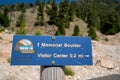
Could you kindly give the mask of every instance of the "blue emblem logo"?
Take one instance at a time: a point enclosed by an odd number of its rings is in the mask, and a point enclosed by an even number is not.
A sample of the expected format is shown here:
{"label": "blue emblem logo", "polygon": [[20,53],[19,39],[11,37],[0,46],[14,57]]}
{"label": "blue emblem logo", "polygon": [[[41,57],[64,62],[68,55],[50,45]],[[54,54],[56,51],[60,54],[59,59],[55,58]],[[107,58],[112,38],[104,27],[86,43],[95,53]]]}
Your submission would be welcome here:
{"label": "blue emblem logo", "polygon": [[21,39],[23,40],[20,40],[17,42],[15,48],[14,46],[14,50],[19,52],[22,53],[26,53],[27,54],[32,53],[33,54],[34,53],[34,49],[33,44],[30,40],[26,39]]}

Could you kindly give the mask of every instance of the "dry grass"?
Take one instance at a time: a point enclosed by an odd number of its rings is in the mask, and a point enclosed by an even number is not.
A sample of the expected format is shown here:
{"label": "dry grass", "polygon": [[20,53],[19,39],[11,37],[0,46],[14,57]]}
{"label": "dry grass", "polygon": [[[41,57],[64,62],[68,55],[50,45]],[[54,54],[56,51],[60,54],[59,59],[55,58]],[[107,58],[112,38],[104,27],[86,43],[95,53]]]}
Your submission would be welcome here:
{"label": "dry grass", "polygon": [[67,36],[71,36],[73,33],[75,25],[78,25],[80,30],[79,36],[80,35],[86,36],[87,34],[87,29],[88,31],[87,26],[87,24],[82,20],[78,18],[75,18],[73,22],[70,23],[70,28],[68,29],[66,29],[66,34]]}

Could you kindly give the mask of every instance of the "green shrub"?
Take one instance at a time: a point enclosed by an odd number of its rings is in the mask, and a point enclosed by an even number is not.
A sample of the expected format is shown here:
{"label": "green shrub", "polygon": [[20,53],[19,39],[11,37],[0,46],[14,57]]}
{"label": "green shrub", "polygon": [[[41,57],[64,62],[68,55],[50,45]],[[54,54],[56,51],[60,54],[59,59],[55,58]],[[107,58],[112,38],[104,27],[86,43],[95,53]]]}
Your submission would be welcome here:
{"label": "green shrub", "polygon": [[107,37],[106,38],[105,36],[104,41],[108,42],[109,41]]}
{"label": "green shrub", "polygon": [[59,35],[59,31],[57,30],[55,34],[56,36]]}
{"label": "green shrub", "polygon": [[8,27],[10,24],[10,20],[8,16],[8,15],[4,17],[4,22],[3,26],[6,27]]}
{"label": "green shrub", "polygon": [[34,33],[34,35],[41,35],[41,34],[40,30],[36,30]]}
{"label": "green shrub", "polygon": [[34,26],[38,26],[39,24],[39,22],[37,20],[34,24]]}
{"label": "green shrub", "polygon": [[26,34],[25,25],[23,23],[20,27],[20,29],[16,31],[16,34]]}
{"label": "green shrub", "polygon": [[16,27],[20,27],[20,22],[18,21],[16,21]]}
{"label": "green shrub", "polygon": [[11,62],[11,58],[9,56],[7,59],[8,64],[9,63]]}
{"label": "green shrub", "polygon": [[94,40],[98,40],[98,37],[94,28],[95,27],[89,27],[88,36],[89,36]]}
{"label": "green shrub", "polygon": [[44,26],[45,25],[44,20],[40,20],[39,24],[42,26]]}
{"label": "green shrub", "polygon": [[0,32],[2,32],[6,30],[4,28],[0,28]]}
{"label": "green shrub", "polygon": [[36,21],[34,24],[34,26],[36,26],[41,25],[39,26],[44,26],[45,24],[43,20],[38,20],[40,21]]}
{"label": "green shrub", "polygon": [[22,14],[18,17],[18,20],[16,22],[16,27],[20,27],[23,21],[25,24],[25,16],[26,15]]}
{"label": "green shrub", "polygon": [[65,76],[66,75],[74,76],[75,74],[73,70],[69,67],[65,67],[64,72],[65,72]]}
{"label": "green shrub", "polygon": [[60,33],[60,35],[65,35],[66,33],[65,28],[66,27],[62,26],[58,28],[58,30]]}
{"label": "green shrub", "polygon": [[68,20],[66,20],[65,27],[68,28],[70,27],[70,21]]}
{"label": "green shrub", "polygon": [[25,25],[26,27],[25,22],[25,16],[26,15],[22,14],[18,17],[18,22],[20,23],[19,28],[20,26],[19,30],[16,31],[16,34],[26,34]]}
{"label": "green shrub", "polygon": [[5,8],[3,14],[1,10],[0,15],[0,25],[5,27],[9,27],[10,23],[10,20],[8,14],[9,10],[8,12],[8,8]]}
{"label": "green shrub", "polygon": [[24,30],[17,30],[16,34],[26,34],[26,31]]}

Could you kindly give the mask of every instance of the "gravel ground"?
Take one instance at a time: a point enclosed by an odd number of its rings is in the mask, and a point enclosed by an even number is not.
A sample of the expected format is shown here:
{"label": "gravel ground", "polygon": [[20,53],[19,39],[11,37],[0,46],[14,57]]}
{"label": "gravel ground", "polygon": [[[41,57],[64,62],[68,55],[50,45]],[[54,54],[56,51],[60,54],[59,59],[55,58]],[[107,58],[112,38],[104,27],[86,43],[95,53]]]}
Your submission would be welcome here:
{"label": "gravel ground", "polygon": [[[68,66],[70,67],[74,70],[75,74],[75,76],[66,76],[66,80],[120,80],[120,39],[119,41],[120,33],[119,35],[117,34],[118,36],[113,37],[109,36],[108,38],[109,38],[112,40],[108,42],[104,42],[104,43],[100,41],[92,41],[93,59],[94,66]],[[10,34],[0,33],[0,80],[40,80],[40,66],[11,66],[10,63],[7,62],[7,60],[11,55],[12,38],[13,34]],[[115,40],[115,44],[113,44],[114,42]],[[112,39],[115,38],[116,40]],[[112,46],[111,44],[112,41]],[[119,42],[116,42],[117,41]]]}

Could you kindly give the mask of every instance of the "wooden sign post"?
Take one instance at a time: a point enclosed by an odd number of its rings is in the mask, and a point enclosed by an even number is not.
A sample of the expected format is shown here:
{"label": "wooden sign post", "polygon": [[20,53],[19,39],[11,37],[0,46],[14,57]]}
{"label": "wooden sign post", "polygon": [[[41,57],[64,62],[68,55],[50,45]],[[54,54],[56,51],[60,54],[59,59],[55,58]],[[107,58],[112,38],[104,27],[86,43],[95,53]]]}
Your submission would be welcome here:
{"label": "wooden sign post", "polygon": [[41,66],[40,76],[40,80],[65,80],[64,67],[64,66],[81,65],[91,65],[93,64],[92,59],[92,53],[91,42],[91,38],[87,37],[83,37],[67,36],[39,36],[21,35],[14,35],[13,40],[12,50],[11,61],[11,65],[41,65],[42,67]]}
{"label": "wooden sign post", "polygon": [[65,80],[66,78],[64,72],[64,67],[50,67],[52,66],[48,67],[43,67],[42,65],[41,70],[40,80]]}

